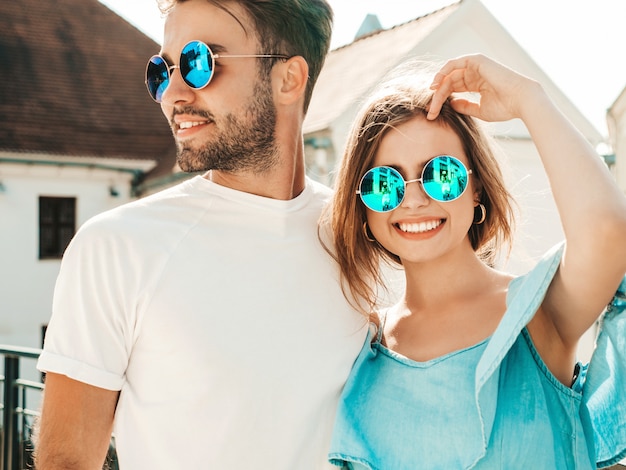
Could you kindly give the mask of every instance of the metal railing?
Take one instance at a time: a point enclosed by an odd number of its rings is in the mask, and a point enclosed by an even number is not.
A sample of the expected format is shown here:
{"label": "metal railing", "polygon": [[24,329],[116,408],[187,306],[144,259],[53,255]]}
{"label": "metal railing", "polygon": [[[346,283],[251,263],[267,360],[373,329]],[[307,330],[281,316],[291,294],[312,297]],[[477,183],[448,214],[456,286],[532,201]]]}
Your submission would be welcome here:
{"label": "metal railing", "polygon": [[27,397],[28,391],[35,391],[39,396],[44,387],[43,383],[21,378],[20,369],[20,360],[25,359],[36,360],[41,353],[40,349],[0,345],[0,355],[4,355],[4,375],[0,377],[2,382],[3,398],[0,407],[2,411],[2,427],[1,431],[2,439],[1,470],[17,470],[33,468],[32,457],[33,446],[31,437],[32,433],[33,423],[38,414],[37,409],[29,409],[27,405]]}
{"label": "metal railing", "polygon": [[[39,415],[39,405],[44,387],[43,381],[34,381],[23,378],[20,369],[20,360],[37,360],[42,351],[40,349],[2,345],[0,345],[0,353],[4,358],[4,375],[0,375],[0,380],[3,394],[0,409],[2,413],[2,426],[0,430],[1,440],[0,470],[25,470],[34,468],[33,455],[34,447],[32,438],[34,422]],[[103,469],[112,470],[118,470],[118,466],[113,439],[112,440]],[[36,406],[32,406],[35,397],[37,402]],[[30,402],[32,407],[27,407]]]}

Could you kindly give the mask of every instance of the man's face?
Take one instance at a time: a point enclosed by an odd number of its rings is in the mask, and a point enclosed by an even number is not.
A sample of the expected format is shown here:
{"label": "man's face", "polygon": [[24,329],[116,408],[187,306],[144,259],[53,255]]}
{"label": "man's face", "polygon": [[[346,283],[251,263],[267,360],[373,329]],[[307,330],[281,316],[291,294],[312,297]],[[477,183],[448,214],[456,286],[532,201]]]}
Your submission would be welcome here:
{"label": "man's face", "polygon": [[[255,173],[263,173],[276,165],[275,129],[276,119],[270,77],[259,77],[256,58],[228,58],[216,59],[214,75],[207,87],[198,90],[188,87],[182,80],[179,69],[173,69],[170,84],[163,94],[161,106],[164,114],[169,121],[177,144],[179,165],[183,171],[204,171],[212,169],[228,172],[251,171]],[[257,46],[252,27],[246,15],[236,2],[231,4],[231,11],[237,19],[227,12],[204,0],[190,0],[176,5],[166,18],[164,39],[161,55],[172,65],[178,65],[182,48],[191,40],[204,41],[217,54],[257,54]],[[245,26],[247,34],[238,20]]]}

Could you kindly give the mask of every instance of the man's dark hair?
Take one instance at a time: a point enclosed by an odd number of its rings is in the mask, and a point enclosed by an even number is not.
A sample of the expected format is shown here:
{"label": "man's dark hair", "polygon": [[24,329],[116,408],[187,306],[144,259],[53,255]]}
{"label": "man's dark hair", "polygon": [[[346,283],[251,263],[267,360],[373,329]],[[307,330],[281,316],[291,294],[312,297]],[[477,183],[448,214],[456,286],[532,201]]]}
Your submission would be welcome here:
{"label": "man's dark hair", "polygon": [[[261,49],[256,53],[271,54],[281,54],[289,56],[302,56],[309,65],[309,78],[305,94],[304,111],[306,113],[312,94],[314,85],[318,77],[329,49],[332,31],[333,12],[326,0],[205,0],[232,14],[228,7],[232,3],[239,3],[247,13],[255,29],[254,33]],[[187,0],[157,0],[160,10],[165,14],[178,3],[182,3]],[[261,61],[261,72],[268,75],[276,59]]]}

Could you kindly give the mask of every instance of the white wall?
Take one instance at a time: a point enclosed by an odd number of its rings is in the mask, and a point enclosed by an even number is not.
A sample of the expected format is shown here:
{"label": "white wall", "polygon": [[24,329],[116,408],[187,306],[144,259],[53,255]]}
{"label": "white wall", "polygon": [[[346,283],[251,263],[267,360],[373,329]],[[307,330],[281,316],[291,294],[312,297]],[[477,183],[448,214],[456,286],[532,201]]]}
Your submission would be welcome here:
{"label": "white wall", "polygon": [[616,157],[613,173],[620,188],[626,193],[626,87],[608,111],[607,120],[612,149]]}
{"label": "white wall", "polygon": [[[2,184],[0,191],[0,280],[0,343],[32,347],[41,347],[41,325],[47,322],[50,317],[53,288],[60,264],[59,260],[38,260],[39,241],[38,196],[75,197],[77,201],[77,227],[93,215],[131,200],[130,189],[132,174],[127,172],[67,166],[1,163],[0,168],[0,180]],[[109,187],[114,186],[119,193],[117,197],[110,196]]]}

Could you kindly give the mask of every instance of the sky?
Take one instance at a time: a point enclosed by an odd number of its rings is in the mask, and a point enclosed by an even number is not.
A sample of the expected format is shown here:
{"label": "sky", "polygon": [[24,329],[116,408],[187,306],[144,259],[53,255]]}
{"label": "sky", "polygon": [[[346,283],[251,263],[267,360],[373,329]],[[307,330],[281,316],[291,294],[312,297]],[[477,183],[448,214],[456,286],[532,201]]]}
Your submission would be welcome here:
{"label": "sky", "polygon": [[[481,0],[490,12],[561,90],[603,135],[608,135],[606,124],[606,111],[626,87],[626,28],[624,24],[626,17],[626,1],[617,0]],[[329,0],[335,12],[334,28],[331,49],[351,42],[367,14],[376,14],[385,29],[406,22],[454,2],[453,0]],[[99,0],[161,44],[163,21],[154,0]]]}

